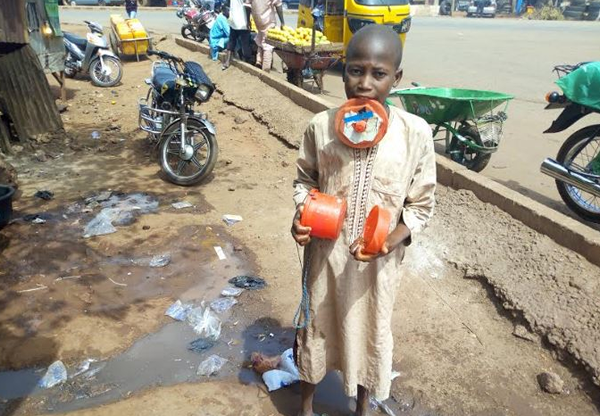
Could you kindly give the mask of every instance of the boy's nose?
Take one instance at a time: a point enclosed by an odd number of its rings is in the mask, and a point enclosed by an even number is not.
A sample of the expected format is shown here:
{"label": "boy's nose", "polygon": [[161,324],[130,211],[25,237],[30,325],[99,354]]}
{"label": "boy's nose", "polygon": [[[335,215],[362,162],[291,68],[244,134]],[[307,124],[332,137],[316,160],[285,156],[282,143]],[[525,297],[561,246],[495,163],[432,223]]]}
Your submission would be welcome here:
{"label": "boy's nose", "polygon": [[368,75],[364,75],[364,76],[360,78],[358,86],[360,90],[366,91],[370,91],[372,88],[372,80],[370,76]]}

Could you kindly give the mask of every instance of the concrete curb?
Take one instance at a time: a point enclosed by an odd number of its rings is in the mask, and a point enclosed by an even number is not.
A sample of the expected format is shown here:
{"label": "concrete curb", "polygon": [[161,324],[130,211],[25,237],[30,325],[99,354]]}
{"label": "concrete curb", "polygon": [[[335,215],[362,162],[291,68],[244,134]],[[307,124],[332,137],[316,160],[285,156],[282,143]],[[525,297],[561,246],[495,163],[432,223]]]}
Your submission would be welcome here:
{"label": "concrete curb", "polygon": [[[482,175],[468,170],[463,166],[452,161],[441,155],[436,155],[437,179],[440,184],[457,189],[466,189],[471,191],[482,201],[496,206],[534,230],[549,237],[557,243],[585,257],[590,263],[600,266],[600,233],[565,215],[545,206]],[[335,107],[335,105],[320,97],[311,94],[300,88],[290,84],[247,63],[232,60],[232,65],[241,70],[256,77],[306,109],[314,113],[320,112]],[[177,44],[188,49],[208,54],[209,46],[180,38],[176,38]]]}

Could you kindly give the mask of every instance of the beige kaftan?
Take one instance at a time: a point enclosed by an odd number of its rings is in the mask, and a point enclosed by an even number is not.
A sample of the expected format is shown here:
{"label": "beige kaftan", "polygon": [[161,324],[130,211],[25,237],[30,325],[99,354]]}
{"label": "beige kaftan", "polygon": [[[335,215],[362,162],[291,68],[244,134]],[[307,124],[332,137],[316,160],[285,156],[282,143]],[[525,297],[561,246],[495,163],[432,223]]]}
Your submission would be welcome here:
{"label": "beige kaftan", "polygon": [[349,245],[361,235],[365,217],[375,204],[392,211],[391,232],[401,217],[413,235],[423,228],[433,213],[436,178],[435,158],[431,129],[423,119],[391,106],[388,133],[375,148],[358,150],[346,146],[336,138],[333,125],[336,110],[329,110],[315,116],[306,130],[297,164],[294,199],[297,204],[303,202],[310,189],[316,188],[325,193],[347,199],[348,211],[342,233],[337,241],[314,239],[306,250],[310,258],[308,276],[311,320],[306,328],[297,332],[298,365],[302,380],[315,384],[322,380],[328,370],[336,369],[342,371],[346,395],[356,396],[358,384],[365,386],[378,400],[389,397],[393,344],[391,321],[396,290],[400,279],[401,250],[396,251],[371,263],[357,262],[349,253]]}

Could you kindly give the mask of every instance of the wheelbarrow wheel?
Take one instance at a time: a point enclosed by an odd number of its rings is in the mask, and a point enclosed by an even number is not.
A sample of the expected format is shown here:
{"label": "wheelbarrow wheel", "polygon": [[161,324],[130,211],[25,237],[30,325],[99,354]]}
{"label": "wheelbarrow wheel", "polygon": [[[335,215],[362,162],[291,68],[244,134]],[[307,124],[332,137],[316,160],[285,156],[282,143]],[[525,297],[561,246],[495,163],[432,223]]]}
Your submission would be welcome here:
{"label": "wheelbarrow wheel", "polygon": [[288,68],[287,74],[286,74],[288,82],[299,87],[302,87],[303,83],[303,79],[301,70],[291,69]]}
{"label": "wheelbarrow wheel", "polygon": [[[452,160],[465,166],[470,170],[477,172],[481,172],[488,164],[491,158],[491,153],[483,153],[470,148],[461,142],[456,137],[452,137],[448,151]],[[465,125],[458,129],[459,134],[480,146],[484,145],[475,126]]]}

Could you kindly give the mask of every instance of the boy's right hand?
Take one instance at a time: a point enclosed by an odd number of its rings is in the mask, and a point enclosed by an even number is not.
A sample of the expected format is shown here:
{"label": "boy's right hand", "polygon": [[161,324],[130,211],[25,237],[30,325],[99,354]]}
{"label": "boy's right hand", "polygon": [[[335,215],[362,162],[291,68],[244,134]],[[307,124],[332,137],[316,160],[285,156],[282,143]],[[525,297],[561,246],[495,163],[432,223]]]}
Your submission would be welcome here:
{"label": "boy's right hand", "polygon": [[304,207],[302,203],[298,208],[294,217],[293,224],[291,230],[292,235],[294,239],[300,246],[304,246],[310,243],[311,239],[310,235],[311,227],[306,227],[301,225],[300,220]]}

